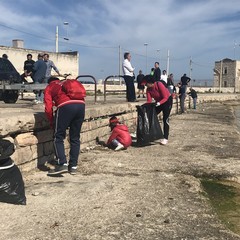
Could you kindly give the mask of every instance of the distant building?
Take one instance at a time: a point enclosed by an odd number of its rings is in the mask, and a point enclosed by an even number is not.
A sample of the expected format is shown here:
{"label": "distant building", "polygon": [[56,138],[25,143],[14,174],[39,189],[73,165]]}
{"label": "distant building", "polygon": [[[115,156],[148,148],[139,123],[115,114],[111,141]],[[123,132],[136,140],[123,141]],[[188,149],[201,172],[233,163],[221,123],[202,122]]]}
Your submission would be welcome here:
{"label": "distant building", "polygon": [[224,60],[218,61],[215,62],[214,73],[214,86],[216,89],[218,86],[220,91],[221,89],[222,88],[234,88],[234,92],[240,92],[240,61],[236,60],[228,59],[230,58],[225,58]]}

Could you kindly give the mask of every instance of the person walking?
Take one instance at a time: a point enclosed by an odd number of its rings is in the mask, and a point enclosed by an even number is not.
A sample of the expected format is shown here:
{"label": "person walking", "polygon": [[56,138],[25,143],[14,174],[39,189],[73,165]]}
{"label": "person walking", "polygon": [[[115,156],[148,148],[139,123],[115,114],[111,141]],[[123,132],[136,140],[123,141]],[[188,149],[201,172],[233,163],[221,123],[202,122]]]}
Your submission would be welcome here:
{"label": "person walking", "polygon": [[146,90],[147,96],[147,103],[152,103],[152,99],[154,99],[156,104],[156,113],[158,114],[163,111],[163,125],[164,139],[160,139],[160,144],[165,145],[168,143],[169,129],[169,118],[172,107],[172,103],[173,103],[172,97],[168,90],[164,85],[162,82],[155,82],[155,79],[150,75],[148,75],[144,77],[145,82],[146,80],[147,92]]}
{"label": "person walking", "polygon": [[139,74],[137,76],[137,82],[138,86],[137,84],[138,92],[138,97],[136,98],[140,98],[140,94],[142,94],[143,98],[145,98],[144,91],[145,86],[142,84],[142,83],[144,76],[142,73],[142,70],[139,70]]}
{"label": "person walking", "polygon": [[[78,159],[80,151],[80,133],[82,125],[85,115],[85,100],[84,98],[76,100],[71,99],[62,89],[62,85],[60,80],[55,77],[50,77],[48,80],[48,85],[45,89],[44,99],[45,107],[45,112],[51,126],[54,130],[54,137],[53,141],[54,145],[57,162],[55,169],[50,170],[48,173],[49,176],[68,172],[74,175],[77,171]],[[70,148],[69,157],[69,161],[67,161],[64,146],[64,140],[66,136],[66,131],[69,127]],[[56,107],[55,115],[53,113],[53,108]]]}
{"label": "person walking", "polygon": [[123,67],[124,78],[126,86],[126,97],[128,102],[136,102],[136,96],[134,82],[134,69],[131,64],[130,59],[131,61],[131,55],[129,52],[125,52],[127,53],[124,53],[124,59],[122,67]]}

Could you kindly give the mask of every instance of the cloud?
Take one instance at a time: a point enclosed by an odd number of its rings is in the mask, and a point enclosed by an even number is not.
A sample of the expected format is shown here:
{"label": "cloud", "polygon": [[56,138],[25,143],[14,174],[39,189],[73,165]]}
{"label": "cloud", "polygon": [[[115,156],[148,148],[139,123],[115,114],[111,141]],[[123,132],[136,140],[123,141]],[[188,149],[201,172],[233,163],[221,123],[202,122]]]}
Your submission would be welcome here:
{"label": "cloud", "polygon": [[[132,61],[134,66],[145,71],[146,65],[146,48],[143,43],[147,42],[148,65],[149,71],[155,61],[161,59],[162,68],[166,68],[167,58],[167,50],[170,49],[170,71],[174,71],[175,76],[179,78],[183,72],[188,72],[190,55],[194,62],[207,66],[203,68],[193,64],[193,76],[198,79],[206,78],[211,79],[213,74],[212,67],[215,61],[226,57],[233,58],[234,41],[240,42],[239,35],[240,6],[238,0],[221,1],[215,0],[184,0],[180,1],[174,0],[150,2],[146,0],[124,0],[118,1],[104,0],[86,1],[82,0],[76,1],[72,0],[66,1],[48,0],[32,1],[21,0],[19,1],[9,0],[1,3],[0,9],[2,13],[0,17],[1,37],[2,45],[8,45],[13,38],[21,38],[25,40],[25,47],[53,51],[55,47],[55,28],[59,25],[59,46],[64,52],[68,49],[78,50],[80,54],[80,70],[97,77],[102,77],[103,73],[107,75],[118,74],[119,64],[119,46],[121,46],[121,56],[125,50],[132,51]],[[69,42],[64,41],[63,38],[66,34],[66,28],[63,24],[64,20],[69,22],[68,28]],[[236,49],[236,56],[240,57],[240,49]]]}

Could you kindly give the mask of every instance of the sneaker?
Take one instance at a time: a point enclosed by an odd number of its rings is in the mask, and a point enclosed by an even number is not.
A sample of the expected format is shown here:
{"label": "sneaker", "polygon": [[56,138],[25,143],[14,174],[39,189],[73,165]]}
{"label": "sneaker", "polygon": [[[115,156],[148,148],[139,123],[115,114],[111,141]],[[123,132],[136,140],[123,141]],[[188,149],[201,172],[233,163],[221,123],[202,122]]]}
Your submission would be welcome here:
{"label": "sneaker", "polygon": [[143,94],[143,98],[146,98],[145,94],[144,96]]}
{"label": "sneaker", "polygon": [[161,145],[166,145],[168,142],[168,140],[166,139],[162,139],[160,142]]}
{"label": "sneaker", "polygon": [[140,98],[140,96],[139,94],[137,98]]}
{"label": "sneaker", "polygon": [[124,147],[120,142],[117,147],[116,146],[115,151],[118,151],[124,149]]}
{"label": "sneaker", "polygon": [[77,166],[73,167],[69,167],[69,169],[68,170],[71,175],[76,175],[77,173]]}
{"label": "sneaker", "polygon": [[68,172],[68,168],[67,164],[62,164],[64,165],[57,165],[56,164],[55,169],[53,169],[49,170],[48,174],[49,176],[63,174],[61,173],[66,173]]}

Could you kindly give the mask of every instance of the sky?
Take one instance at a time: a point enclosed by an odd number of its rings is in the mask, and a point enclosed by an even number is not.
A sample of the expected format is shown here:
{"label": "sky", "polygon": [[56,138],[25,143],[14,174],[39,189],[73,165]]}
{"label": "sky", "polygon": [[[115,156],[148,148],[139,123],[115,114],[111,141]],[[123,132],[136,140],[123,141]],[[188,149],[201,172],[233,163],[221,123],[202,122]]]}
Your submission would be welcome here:
{"label": "sky", "polygon": [[24,47],[30,49],[55,52],[56,46],[56,25],[59,30],[59,52],[70,51],[78,51],[80,56],[79,65],[79,74],[93,75],[96,79],[105,78],[110,75],[119,75],[124,52],[130,52],[132,56],[131,62],[135,69],[135,76],[141,68],[144,74],[148,74],[156,61],[160,62],[160,70],[169,69],[169,73],[173,73],[176,81],[185,73],[193,79],[200,80],[209,80],[213,79],[214,62],[225,58],[240,59],[240,7],[239,0],[158,0],[152,1],[144,0],[39,0],[0,0],[0,46],[12,46],[12,39],[24,39]]}

